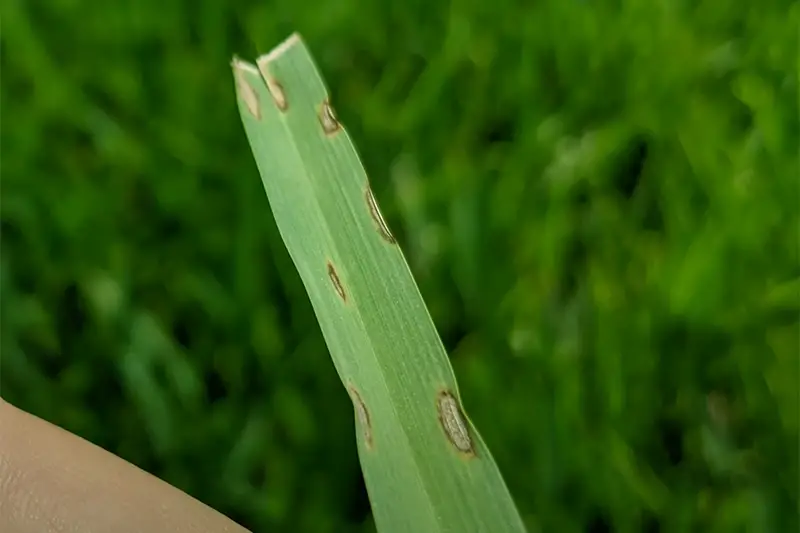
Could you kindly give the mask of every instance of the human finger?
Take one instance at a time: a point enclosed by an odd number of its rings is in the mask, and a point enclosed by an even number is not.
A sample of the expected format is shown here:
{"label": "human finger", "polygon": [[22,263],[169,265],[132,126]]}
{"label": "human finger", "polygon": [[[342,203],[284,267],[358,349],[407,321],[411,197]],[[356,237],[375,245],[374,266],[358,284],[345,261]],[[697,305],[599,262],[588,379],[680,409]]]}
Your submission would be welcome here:
{"label": "human finger", "polygon": [[7,533],[60,533],[65,532],[98,533],[248,533],[245,529],[223,515],[174,487],[88,441],[21,410],[0,399],[0,531]]}

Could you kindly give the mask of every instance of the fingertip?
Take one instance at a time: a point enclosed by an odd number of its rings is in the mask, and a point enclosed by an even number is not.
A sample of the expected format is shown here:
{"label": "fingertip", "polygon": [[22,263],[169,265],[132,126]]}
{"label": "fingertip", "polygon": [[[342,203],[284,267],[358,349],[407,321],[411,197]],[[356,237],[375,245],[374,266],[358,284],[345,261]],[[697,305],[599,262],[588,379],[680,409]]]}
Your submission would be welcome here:
{"label": "fingertip", "polygon": [[245,529],[208,506],[133,465],[89,442],[18,408],[0,398],[0,530],[4,533],[46,533],[58,531],[79,531],[83,533],[96,533],[112,531],[116,533],[150,532],[191,533],[248,533]]}

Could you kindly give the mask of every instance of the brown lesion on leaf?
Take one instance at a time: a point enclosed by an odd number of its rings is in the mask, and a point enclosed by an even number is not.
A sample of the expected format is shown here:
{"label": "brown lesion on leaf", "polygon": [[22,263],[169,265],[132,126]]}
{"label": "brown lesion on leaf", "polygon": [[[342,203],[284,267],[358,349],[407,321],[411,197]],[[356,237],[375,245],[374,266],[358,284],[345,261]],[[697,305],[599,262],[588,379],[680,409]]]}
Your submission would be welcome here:
{"label": "brown lesion on leaf", "polygon": [[342,128],[340,122],[339,122],[331,105],[329,99],[325,99],[322,103],[319,110],[319,118],[323,131],[328,135],[333,135],[339,132]]}
{"label": "brown lesion on leaf", "polygon": [[450,390],[442,388],[437,395],[436,403],[439,421],[442,428],[449,442],[456,450],[461,455],[467,458],[472,458],[476,455],[469,425],[458,401]]}
{"label": "brown lesion on leaf", "polygon": [[269,63],[271,59],[269,55],[258,57],[257,62],[258,69],[277,108],[283,112],[287,111],[289,105],[285,91],[282,84],[273,76],[269,69]]}
{"label": "brown lesion on leaf", "polygon": [[283,112],[288,111],[288,101],[283,87],[275,78],[268,78],[266,81],[267,87],[278,109]]}
{"label": "brown lesion on leaf", "polygon": [[234,72],[234,76],[237,92],[239,96],[244,103],[249,113],[257,120],[261,120],[261,113],[258,94],[256,90],[251,84],[247,78],[246,73],[248,70],[256,72],[254,68],[249,64],[244,62],[235,56],[231,63]]}
{"label": "brown lesion on leaf", "polygon": [[377,226],[378,231],[383,239],[391,244],[395,244],[396,241],[383,217],[372,191],[367,183],[365,197],[371,217]]}
{"label": "brown lesion on leaf", "polygon": [[371,450],[373,447],[373,440],[371,422],[369,412],[358,391],[351,383],[348,388],[352,401],[353,402],[357,420],[362,433],[364,443],[367,450]]}
{"label": "brown lesion on leaf", "polygon": [[327,263],[327,269],[328,275],[337,293],[342,300],[342,301],[346,303],[347,297],[344,287],[334,266],[329,260]]}

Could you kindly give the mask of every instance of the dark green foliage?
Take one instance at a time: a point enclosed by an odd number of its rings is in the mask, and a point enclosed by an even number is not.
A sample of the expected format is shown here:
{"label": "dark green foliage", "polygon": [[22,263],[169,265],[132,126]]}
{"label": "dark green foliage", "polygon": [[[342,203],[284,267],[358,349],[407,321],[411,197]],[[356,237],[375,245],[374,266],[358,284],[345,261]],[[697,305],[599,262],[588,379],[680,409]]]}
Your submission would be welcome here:
{"label": "dark green foliage", "polygon": [[144,467],[257,531],[370,531],[369,512],[356,457],[352,405],[338,380],[302,286],[279,237],[238,117],[228,61],[234,53],[253,58],[298,30],[312,48],[329,83],[337,113],[358,144],[384,214],[403,248],[455,365],[466,406],[495,456],[527,522],[548,532],[781,532],[798,530],[798,314],[800,310],[798,122],[798,6],[787,1],[619,2],[586,0],[406,2],[305,2],[144,0],[116,2],[10,0],[4,4],[2,40],[2,254],[0,258],[2,397]]}

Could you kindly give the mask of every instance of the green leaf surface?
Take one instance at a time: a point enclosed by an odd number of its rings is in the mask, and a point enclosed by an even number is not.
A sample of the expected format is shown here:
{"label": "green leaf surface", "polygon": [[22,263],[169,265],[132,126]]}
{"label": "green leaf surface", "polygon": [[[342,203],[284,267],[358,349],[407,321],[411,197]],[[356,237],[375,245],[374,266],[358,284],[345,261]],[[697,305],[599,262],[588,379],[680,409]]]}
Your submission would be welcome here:
{"label": "green leaf surface", "polygon": [[473,424],[464,414],[453,370],[405,258],[381,215],[355,147],[329,106],[326,85],[300,36],[294,35],[252,65],[234,58],[233,68],[241,117],[279,230],[306,289],[337,370],[355,406],[358,451],[376,523],[380,532],[521,532],[526,530],[494,460]]}

